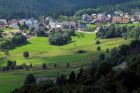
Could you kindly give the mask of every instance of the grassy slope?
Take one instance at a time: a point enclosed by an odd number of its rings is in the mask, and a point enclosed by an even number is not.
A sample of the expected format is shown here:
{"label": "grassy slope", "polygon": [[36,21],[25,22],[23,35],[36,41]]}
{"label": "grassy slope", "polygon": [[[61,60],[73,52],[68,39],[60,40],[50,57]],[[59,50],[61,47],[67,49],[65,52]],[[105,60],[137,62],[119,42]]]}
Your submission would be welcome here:
{"label": "grassy slope", "polygon": [[[10,54],[8,58],[17,61],[17,64],[21,64],[25,63],[30,64],[28,63],[33,63],[33,67],[35,65],[40,66],[43,62],[48,63],[48,68],[47,70],[43,72],[37,68],[35,68],[31,71],[23,71],[25,70],[19,71],[14,71],[0,74],[0,93],[6,93],[12,90],[17,87],[20,87],[23,83],[23,81],[25,77],[28,73],[32,73],[36,75],[37,76],[46,76],[49,78],[53,78],[57,76],[58,74],[62,73],[67,74],[72,71],[72,70],[77,71],[80,66],[90,64],[91,60],[92,60],[96,57],[99,52],[96,51],[97,45],[95,45],[95,43],[96,39],[95,34],[89,34],[77,33],[78,36],[72,38],[73,42],[69,44],[62,46],[52,46],[48,44],[48,39],[45,37],[36,37],[29,40],[29,44],[22,46],[20,46],[12,50],[10,50]],[[100,45],[102,49],[103,52],[104,50],[105,52],[106,48],[111,48],[116,47],[122,44],[126,44],[130,41],[128,39],[127,41],[120,38],[116,38],[114,39],[106,39],[100,40],[102,43]],[[29,51],[31,56],[30,57],[30,58],[25,60],[22,55],[23,51]],[[86,50],[87,52],[83,54],[79,54],[75,53],[76,50],[80,50],[78,49]],[[70,68],[66,68],[66,63],[69,62],[70,64]],[[58,64],[58,68],[54,68],[53,66],[55,63]],[[1,64],[4,65],[4,64],[5,63]]]}

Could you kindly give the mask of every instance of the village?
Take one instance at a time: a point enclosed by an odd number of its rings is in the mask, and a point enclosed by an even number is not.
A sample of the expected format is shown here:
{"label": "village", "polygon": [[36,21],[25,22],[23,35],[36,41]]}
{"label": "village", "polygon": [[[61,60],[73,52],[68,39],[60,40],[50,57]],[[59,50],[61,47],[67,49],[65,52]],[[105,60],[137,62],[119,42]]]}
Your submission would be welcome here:
{"label": "village", "polygon": [[122,11],[115,11],[111,14],[107,14],[103,13],[94,14],[94,12],[92,15],[84,14],[81,16],[81,20],[77,20],[63,21],[63,20],[60,22],[56,20],[51,17],[45,17],[40,20],[34,18],[26,19],[13,19],[9,20],[5,19],[0,19],[0,29],[2,30],[7,29],[7,28],[12,30],[13,29],[19,29],[19,31],[24,32],[24,29],[23,29],[18,26],[23,26],[23,25],[27,27],[27,28],[30,32],[31,35],[31,30],[34,34],[39,31],[43,31],[47,30],[47,33],[54,29],[73,29],[79,31],[89,31],[88,26],[88,25],[92,25],[95,27],[92,29],[90,29],[91,32],[98,31],[98,30],[101,26],[105,24],[109,25],[116,24],[126,24],[130,23],[132,24],[139,23],[140,19],[140,12],[135,12],[130,14]]}
{"label": "village", "polygon": [[[136,80],[140,80],[140,63],[140,17],[140,0],[137,7],[137,2],[130,2],[123,0],[75,0],[9,0],[9,4],[7,4],[8,0],[0,0],[0,68],[0,93],[27,93],[28,89],[30,93],[99,93],[140,93],[140,92],[135,92],[136,87],[140,89],[140,83],[136,84],[135,87]],[[133,91],[126,92],[122,90],[130,89],[134,86]],[[11,8],[7,9],[8,8],[1,9],[1,7],[8,6],[9,8],[11,4]],[[128,3],[132,3],[133,7],[129,7]],[[58,6],[54,4],[58,2]],[[6,5],[1,4],[6,2]],[[94,6],[97,4],[99,6]],[[139,84],[139,88],[137,86]]]}

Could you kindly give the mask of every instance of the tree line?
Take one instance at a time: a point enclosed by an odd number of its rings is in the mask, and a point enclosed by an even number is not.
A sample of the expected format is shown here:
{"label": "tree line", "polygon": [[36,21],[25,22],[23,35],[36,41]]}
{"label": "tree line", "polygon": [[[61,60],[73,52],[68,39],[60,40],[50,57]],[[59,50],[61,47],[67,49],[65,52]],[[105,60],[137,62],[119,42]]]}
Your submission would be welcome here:
{"label": "tree line", "polygon": [[[77,0],[75,3],[75,0],[38,0],[5,0],[1,0],[0,3],[1,7],[0,8],[0,17],[9,19],[14,18],[26,18],[42,16],[42,15],[47,16],[53,16],[54,18],[60,16],[58,15],[72,16],[77,10],[85,8],[96,8],[98,7],[104,9],[109,6],[112,5],[111,8],[107,8],[108,9],[112,9],[116,3],[115,4],[115,0],[108,0],[106,3],[106,0],[99,0],[101,1],[95,0],[87,0],[89,1],[81,0]],[[129,1],[129,7],[133,8],[139,7],[139,3],[138,5],[139,0],[121,0],[117,0],[117,4],[126,3],[125,8],[123,5],[120,5],[120,7],[127,9],[128,7],[126,6],[128,3]],[[103,5],[105,6],[103,7],[99,7]],[[130,2],[131,1],[133,2]]]}
{"label": "tree line", "polygon": [[26,36],[25,36],[20,33],[15,33],[12,37],[8,38],[0,38],[0,48],[1,50],[6,49],[10,49],[15,47],[16,46],[21,45],[27,43],[27,39]]}
{"label": "tree line", "polygon": [[140,27],[138,26],[130,26],[132,27],[124,26],[113,26],[115,25],[111,26],[101,27],[100,29],[96,34],[97,38],[114,38],[121,37],[125,39],[132,38],[137,39],[135,40],[139,40],[140,38]]}

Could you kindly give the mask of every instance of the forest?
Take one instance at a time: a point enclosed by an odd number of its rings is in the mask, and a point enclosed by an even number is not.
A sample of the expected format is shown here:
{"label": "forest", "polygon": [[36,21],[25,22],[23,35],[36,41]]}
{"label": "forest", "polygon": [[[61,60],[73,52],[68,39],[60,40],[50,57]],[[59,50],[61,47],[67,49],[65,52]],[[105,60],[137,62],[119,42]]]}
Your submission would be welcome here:
{"label": "forest", "polygon": [[[107,8],[114,7],[115,4],[117,4],[119,8],[124,9],[124,8],[126,9],[131,8],[135,8],[140,7],[140,1],[138,0],[116,0],[118,1],[112,0],[100,0],[100,2],[97,1],[99,0],[77,0],[75,3],[75,0],[0,0],[0,17],[3,18],[27,18],[31,17],[46,16],[50,16],[57,17],[59,15],[65,15],[70,16],[74,14],[75,12],[75,11],[86,8],[103,8],[101,9]],[[123,6],[121,5],[122,3],[123,5]],[[127,7],[122,7],[125,6]],[[105,6],[102,6],[103,5]]]}

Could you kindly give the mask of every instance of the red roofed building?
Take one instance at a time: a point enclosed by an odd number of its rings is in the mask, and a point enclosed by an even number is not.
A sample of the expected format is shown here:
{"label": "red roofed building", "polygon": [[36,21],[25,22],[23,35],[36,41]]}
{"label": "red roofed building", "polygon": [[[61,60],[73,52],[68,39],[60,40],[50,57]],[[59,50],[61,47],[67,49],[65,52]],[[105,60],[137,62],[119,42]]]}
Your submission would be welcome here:
{"label": "red roofed building", "polygon": [[130,21],[130,19],[129,18],[117,17],[116,16],[112,18],[112,22],[113,24],[118,23],[129,23]]}

